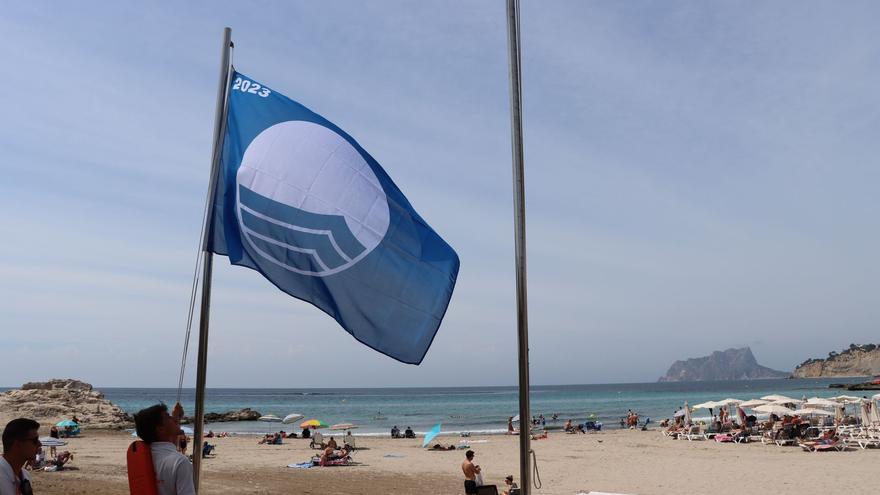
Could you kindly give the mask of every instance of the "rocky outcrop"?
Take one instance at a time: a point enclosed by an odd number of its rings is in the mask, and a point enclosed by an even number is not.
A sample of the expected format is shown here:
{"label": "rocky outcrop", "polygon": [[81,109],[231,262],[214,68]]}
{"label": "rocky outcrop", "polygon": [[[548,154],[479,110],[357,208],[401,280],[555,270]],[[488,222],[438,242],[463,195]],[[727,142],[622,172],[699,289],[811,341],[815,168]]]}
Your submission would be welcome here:
{"label": "rocky outcrop", "polygon": [[880,346],[873,344],[861,345],[851,344],[849,348],[839,352],[831,351],[826,359],[818,358],[809,359],[797,366],[791,376],[797,378],[842,377],[851,377],[880,375]]}
{"label": "rocky outcrop", "polygon": [[665,376],[658,379],[659,382],[704,381],[744,380],[783,378],[788,377],[788,373],[771,369],[758,364],[749,347],[737,349],[728,349],[724,351],[716,351],[708,356],[677,361],[670,367]]}
{"label": "rocky outcrop", "polygon": [[54,379],[47,382],[33,382],[24,384],[20,389],[0,393],[0,421],[4,424],[15,417],[26,417],[34,419],[47,427],[58,422],[76,416],[83,428],[124,428],[132,426],[132,418],[120,408],[104,397],[103,393],[93,389],[92,385],[78,380],[68,379]]}
{"label": "rocky outcrop", "polygon": [[[210,412],[204,414],[205,422],[224,422],[247,421],[256,421],[262,414],[249,408],[245,408],[237,411],[230,411],[222,413],[216,413]],[[182,423],[188,424],[193,423],[193,417],[184,416]]]}

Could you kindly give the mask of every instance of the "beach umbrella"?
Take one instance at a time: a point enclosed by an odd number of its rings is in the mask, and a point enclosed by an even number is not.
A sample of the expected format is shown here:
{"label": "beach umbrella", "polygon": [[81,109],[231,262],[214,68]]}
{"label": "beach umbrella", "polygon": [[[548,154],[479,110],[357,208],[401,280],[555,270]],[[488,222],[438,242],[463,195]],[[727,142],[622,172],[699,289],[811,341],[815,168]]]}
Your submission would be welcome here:
{"label": "beach umbrella", "polygon": [[685,416],[685,409],[680,409],[674,413],[674,417],[676,418],[680,417]]}
{"label": "beach umbrella", "polygon": [[875,401],[880,401],[880,394],[877,394],[872,397],[872,399]]}
{"label": "beach umbrella", "polygon": [[804,403],[803,408],[815,408],[832,407],[836,407],[840,404],[832,400],[816,397],[814,397],[809,399]]}
{"label": "beach umbrella", "polygon": [[39,440],[43,447],[58,447],[67,445],[67,442],[56,438],[50,437],[41,437]]}
{"label": "beach umbrella", "polygon": [[64,420],[57,423],[56,422],[56,426],[61,427],[77,427],[80,425],[76,422],[71,420]]}
{"label": "beach umbrella", "polygon": [[691,414],[687,402],[684,403],[684,408],[683,408],[685,412],[684,417],[685,424],[691,424],[692,422]]}
{"label": "beach umbrella", "polygon": [[326,428],[327,424],[317,419],[311,419],[300,423],[300,427],[303,428],[315,427],[316,428]]}
{"label": "beach umbrella", "polygon": [[280,422],[283,420],[277,416],[273,414],[266,414],[268,415],[261,416],[257,419],[260,421],[267,422]]}
{"label": "beach umbrella", "polygon": [[357,428],[359,427],[351,423],[338,423],[340,424],[335,424],[329,427],[330,430],[348,430]]}
{"label": "beach umbrella", "polygon": [[731,398],[727,398],[721,401],[718,401],[718,405],[724,406],[735,405],[742,403],[743,401],[737,399]]}
{"label": "beach umbrella", "polygon": [[848,404],[861,402],[861,398],[853,396],[843,395],[833,397],[830,399],[836,401],[839,403]]}
{"label": "beach umbrella", "polygon": [[751,408],[766,404],[767,404],[767,401],[759,399],[753,399],[746,401],[739,404],[740,407],[747,408]]}
{"label": "beach umbrella", "polygon": [[436,424],[431,430],[426,433],[423,442],[422,447],[424,447],[440,433],[441,427],[441,423]]}
{"label": "beach umbrella", "polygon": [[792,415],[793,410],[784,406],[777,404],[764,404],[766,405],[757,406],[752,409],[758,412],[770,414],[783,415]]}
{"label": "beach umbrella", "polygon": [[770,395],[762,397],[760,399],[770,402],[778,402],[793,403],[797,402],[796,400],[786,396],[780,395]]}
{"label": "beach umbrella", "polygon": [[282,423],[286,424],[290,424],[304,417],[304,415],[296,413],[292,413],[290,414],[289,414],[283,418]]}
{"label": "beach umbrella", "polygon": [[712,401],[702,403],[692,406],[693,409],[709,409],[718,407],[722,404]]}
{"label": "beach umbrella", "polygon": [[520,421],[520,417],[519,414],[518,414],[513,417],[512,422],[518,422]]}
{"label": "beach umbrella", "polygon": [[877,404],[873,402],[871,404],[871,417],[872,423],[874,423],[880,425],[880,408],[878,408],[878,404]]}
{"label": "beach umbrella", "polygon": [[834,413],[827,411],[823,409],[815,408],[801,408],[803,409],[798,409],[791,412],[790,414],[794,414],[802,416],[807,415],[832,416],[834,415]]}
{"label": "beach umbrella", "polygon": [[860,418],[863,426],[867,426],[871,424],[871,414],[870,416],[871,408],[871,402],[862,402],[860,409]]}

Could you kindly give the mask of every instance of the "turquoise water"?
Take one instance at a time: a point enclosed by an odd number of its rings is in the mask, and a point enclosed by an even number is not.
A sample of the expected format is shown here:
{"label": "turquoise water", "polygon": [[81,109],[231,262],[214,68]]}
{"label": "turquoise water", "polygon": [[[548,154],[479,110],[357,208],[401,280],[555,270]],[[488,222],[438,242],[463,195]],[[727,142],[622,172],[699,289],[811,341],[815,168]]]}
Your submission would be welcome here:
{"label": "turquoise water", "polygon": [[[249,407],[265,414],[274,414],[281,417],[294,412],[322,420],[328,424],[348,422],[358,425],[357,435],[386,434],[392,426],[412,426],[416,432],[423,432],[442,422],[444,432],[451,434],[466,431],[477,433],[499,433],[506,430],[506,419],[518,413],[517,387],[469,387],[463,388],[279,389],[207,389],[206,412],[221,412]],[[535,386],[531,389],[531,410],[534,415],[543,414],[551,426],[550,415],[559,414],[558,425],[570,418],[582,421],[592,413],[609,428],[618,427],[618,421],[629,408],[656,421],[669,416],[686,401],[691,404],[730,397],[745,400],[775,393],[795,397],[831,397],[847,391],[827,388],[829,383],[859,382],[863,379],[829,379],[769,380],[746,381]],[[160,401],[171,404],[176,401],[176,389],[148,388],[103,388],[106,397],[130,413]],[[264,433],[281,429],[298,430],[292,425],[258,422],[236,422],[207,425],[212,430],[242,433]],[[194,389],[184,389],[182,402],[188,415],[193,412]],[[385,419],[373,419],[380,413]]]}

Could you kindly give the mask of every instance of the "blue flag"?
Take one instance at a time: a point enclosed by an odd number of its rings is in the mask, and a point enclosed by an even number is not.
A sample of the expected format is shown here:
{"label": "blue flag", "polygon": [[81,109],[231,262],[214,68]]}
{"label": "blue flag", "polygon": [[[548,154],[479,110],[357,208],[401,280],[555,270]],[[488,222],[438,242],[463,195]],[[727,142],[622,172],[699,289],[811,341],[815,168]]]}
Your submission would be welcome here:
{"label": "blue flag", "polygon": [[229,92],[227,124],[211,222],[210,251],[228,256],[231,263],[255,269],[285,293],[313,304],[331,316],[357,340],[401,362],[418,364],[423,360],[445,314],[457,277],[460,262],[454,250],[423,220],[377,162],[356,141],[337,126],[298,103],[240,73],[234,71]]}

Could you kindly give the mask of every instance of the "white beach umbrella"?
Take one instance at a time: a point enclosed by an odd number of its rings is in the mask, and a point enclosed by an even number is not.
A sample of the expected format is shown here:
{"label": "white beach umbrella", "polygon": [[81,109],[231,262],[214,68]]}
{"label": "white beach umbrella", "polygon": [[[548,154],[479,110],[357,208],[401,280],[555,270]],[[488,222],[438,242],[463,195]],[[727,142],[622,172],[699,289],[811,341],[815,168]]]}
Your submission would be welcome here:
{"label": "white beach umbrella", "polygon": [[752,409],[755,411],[763,413],[781,415],[792,415],[793,410],[784,406],[777,404],[767,404],[759,406]]}
{"label": "white beach umbrella", "polygon": [[691,414],[690,409],[687,402],[685,402],[683,408],[685,412],[684,418],[685,424],[691,424],[692,422]]}
{"label": "white beach umbrella", "polygon": [[834,413],[827,411],[823,409],[815,408],[805,408],[801,409],[795,410],[790,414],[794,414],[802,416],[809,415],[830,416],[834,416]]}
{"label": "white beach umbrella", "polygon": [[814,408],[835,407],[839,406],[839,403],[825,398],[814,397],[809,399],[804,403],[803,408]]}
{"label": "white beach umbrella", "polygon": [[780,395],[770,395],[762,397],[760,399],[770,402],[777,402],[794,403],[798,401],[786,396]]}
{"label": "white beach umbrella", "polygon": [[702,403],[692,406],[693,409],[708,409],[715,408],[721,406],[721,404],[713,401],[710,401]]}
{"label": "white beach umbrella", "polygon": [[720,405],[723,406],[738,405],[742,403],[743,401],[737,399],[731,398],[727,398],[717,402],[719,406]]}
{"label": "white beach umbrella", "polygon": [[880,401],[880,394],[877,394],[872,397],[872,399],[875,401]]}
{"label": "white beach umbrella", "polygon": [[289,414],[283,418],[282,423],[287,424],[293,423],[298,420],[304,418],[304,415],[296,413],[293,413]]}
{"label": "white beach umbrella", "polygon": [[853,396],[845,395],[841,395],[839,396],[833,397],[830,399],[839,402],[837,403],[848,404],[857,403],[861,402],[861,398]]}
{"label": "white beach umbrella", "polygon": [[862,402],[860,409],[860,418],[863,426],[870,425],[872,421],[871,416],[871,411],[872,407],[870,402]]}
{"label": "white beach umbrella", "polygon": [[767,401],[759,399],[753,399],[746,401],[739,404],[740,407],[747,408],[751,408],[766,404],[767,404]]}
{"label": "white beach umbrella", "polygon": [[872,423],[880,424],[880,404],[872,402],[871,405],[871,417]]}

